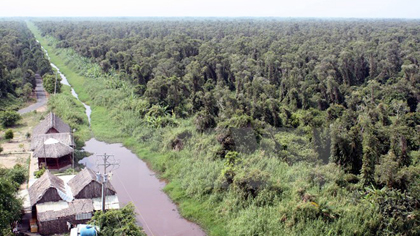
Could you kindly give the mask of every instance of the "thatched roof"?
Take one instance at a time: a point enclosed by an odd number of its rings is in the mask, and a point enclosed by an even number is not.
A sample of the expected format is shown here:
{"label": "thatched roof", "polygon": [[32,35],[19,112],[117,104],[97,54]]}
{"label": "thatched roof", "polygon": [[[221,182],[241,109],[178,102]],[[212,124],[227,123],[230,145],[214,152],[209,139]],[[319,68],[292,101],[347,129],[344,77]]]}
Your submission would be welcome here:
{"label": "thatched roof", "polygon": [[74,142],[71,133],[53,133],[49,134],[43,134],[37,135],[32,137],[31,146],[31,150],[34,150],[43,145],[45,141],[51,138],[55,139],[64,144],[72,147],[74,146]]}
{"label": "thatched roof", "polygon": [[59,117],[54,114],[55,113],[50,112],[45,119],[38,124],[34,129],[32,135],[32,136],[36,136],[42,134],[46,134],[52,127],[60,133],[70,133],[71,131],[70,126],[62,121]]}
{"label": "thatched roof", "polygon": [[70,154],[73,152],[73,148],[63,143],[62,144],[59,140],[52,138],[48,138],[50,139],[45,140],[42,146],[37,147],[35,151],[34,152],[33,156],[39,158],[59,158]]}
{"label": "thatched roof", "polygon": [[94,209],[93,207],[93,203],[91,199],[76,199],[73,201],[68,203],[66,202],[52,202],[42,203],[37,205],[37,218],[39,222],[54,220],[64,217],[69,216],[86,213],[93,213]]}
{"label": "thatched roof", "polygon": [[[84,168],[84,169],[68,182],[68,184],[71,188],[71,189],[73,196],[75,196],[79,194],[83,189],[93,181],[97,182],[96,178],[96,174],[92,170],[88,168]],[[116,193],[116,191],[110,182],[109,180],[106,185],[107,189],[108,189]]]}
{"label": "thatched roof", "polygon": [[57,192],[62,193],[66,192],[65,187],[63,180],[52,174],[47,170],[46,170],[44,174],[36,181],[35,181],[33,185],[29,187],[28,192],[29,192],[30,202],[31,206],[35,205],[39,200],[41,200],[44,195],[47,191],[48,189],[53,188],[57,190]]}

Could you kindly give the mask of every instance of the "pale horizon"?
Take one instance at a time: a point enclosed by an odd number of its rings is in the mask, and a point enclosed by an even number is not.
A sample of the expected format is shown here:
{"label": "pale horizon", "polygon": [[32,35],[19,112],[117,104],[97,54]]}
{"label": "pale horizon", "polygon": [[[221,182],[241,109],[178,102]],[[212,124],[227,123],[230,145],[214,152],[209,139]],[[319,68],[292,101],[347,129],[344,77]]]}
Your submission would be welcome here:
{"label": "pale horizon", "polygon": [[166,0],[142,1],[127,0],[111,1],[101,1],[97,0],[89,1],[75,0],[64,3],[50,0],[6,0],[2,2],[0,10],[0,17],[115,17],[262,17],[285,18],[345,18],[368,19],[420,19],[420,1],[412,0],[346,0],[342,1],[332,0],[305,0],[285,1],[276,1],[262,0],[258,1],[244,0],[215,0],[211,1],[197,0],[180,0],[176,1]]}

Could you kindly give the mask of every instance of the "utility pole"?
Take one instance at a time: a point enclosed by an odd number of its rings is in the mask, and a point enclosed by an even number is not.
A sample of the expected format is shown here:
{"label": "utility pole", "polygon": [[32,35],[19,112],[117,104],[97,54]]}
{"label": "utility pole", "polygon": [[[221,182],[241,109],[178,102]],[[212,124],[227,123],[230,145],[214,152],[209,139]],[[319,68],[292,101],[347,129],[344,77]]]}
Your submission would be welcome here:
{"label": "utility pole", "polygon": [[97,155],[97,157],[101,157],[103,161],[103,163],[99,163],[97,164],[98,170],[100,166],[103,166],[103,174],[99,173],[98,171],[97,176],[98,181],[101,180],[102,188],[102,211],[105,212],[106,192],[106,184],[108,180],[107,169],[107,168],[111,166],[115,169],[119,166],[119,163],[117,162],[111,162],[109,161],[110,157],[114,157],[114,155],[107,155],[106,153],[103,155]]}
{"label": "utility pole", "polygon": [[55,76],[55,83],[54,94],[56,94],[57,82],[57,72],[59,71],[56,71]]}
{"label": "utility pole", "polygon": [[72,164],[73,174],[74,176],[75,169],[75,165],[74,154],[76,150],[76,145],[74,139],[74,134],[76,130],[77,129],[73,129],[73,133],[71,134],[73,147],[71,148],[73,148],[72,157]]}

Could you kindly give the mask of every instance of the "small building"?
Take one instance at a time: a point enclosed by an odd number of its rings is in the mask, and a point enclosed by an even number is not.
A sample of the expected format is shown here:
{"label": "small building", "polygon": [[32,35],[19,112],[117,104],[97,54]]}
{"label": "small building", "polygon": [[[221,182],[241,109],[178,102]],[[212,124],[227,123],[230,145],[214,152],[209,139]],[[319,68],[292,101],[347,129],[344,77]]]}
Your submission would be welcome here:
{"label": "small building", "polygon": [[[56,176],[52,174],[47,170],[42,176],[31,185],[28,190],[29,200],[32,211],[32,217],[36,223],[38,231],[41,235],[60,234],[70,232],[70,225],[84,224],[91,219],[95,211],[101,210],[101,184],[96,181],[96,175],[92,170],[85,168],[75,176]],[[116,192],[111,183],[108,182],[106,187],[107,191],[105,209],[119,209],[119,201]]]}
{"label": "small building", "polygon": [[[96,175],[90,168],[85,168],[80,172],[72,179],[67,183],[70,187],[73,194],[74,198],[79,199],[87,198],[91,199],[96,198],[100,198],[102,190],[102,184],[97,181]],[[106,196],[116,195],[116,191],[113,187],[109,181],[106,184]]]}
{"label": "small building", "polygon": [[75,145],[74,140],[71,134],[72,133],[54,133],[52,134],[42,134],[34,136],[32,136],[31,145],[31,150],[34,151],[40,147],[45,143],[45,141],[51,138],[58,140],[59,142],[71,147],[74,148]]}
{"label": "small building", "polygon": [[81,224],[85,223],[92,218],[94,210],[92,202],[90,199],[76,199],[70,202],[63,201],[55,202],[49,202],[38,204],[36,206],[37,214],[37,218],[39,233],[44,235],[59,234],[70,231],[70,225],[74,225]]}
{"label": "small building", "polygon": [[73,162],[73,154],[74,150],[72,147],[65,144],[54,138],[50,138],[46,140],[45,139],[44,143],[36,148],[33,154],[33,158],[38,158],[38,164],[39,168],[45,167],[49,169],[62,169],[71,166]]}
{"label": "small building", "polygon": [[44,167],[50,169],[63,169],[71,166],[73,161],[74,144],[74,140],[71,134],[71,130],[69,125],[65,123],[57,116],[51,112],[34,128],[32,135],[31,148],[33,152],[33,157],[38,159],[38,164],[39,168]]}
{"label": "small building", "polygon": [[32,137],[42,134],[63,133],[70,133],[71,131],[70,126],[64,122],[57,116],[54,113],[50,112],[45,119],[38,124],[34,129],[32,133]]}
{"label": "small building", "polygon": [[56,176],[51,173],[47,170],[42,176],[29,187],[28,191],[30,200],[30,204],[32,208],[37,204],[48,202],[55,202],[63,200],[70,201],[73,199],[71,192],[70,194],[70,189],[66,188],[63,180]]}

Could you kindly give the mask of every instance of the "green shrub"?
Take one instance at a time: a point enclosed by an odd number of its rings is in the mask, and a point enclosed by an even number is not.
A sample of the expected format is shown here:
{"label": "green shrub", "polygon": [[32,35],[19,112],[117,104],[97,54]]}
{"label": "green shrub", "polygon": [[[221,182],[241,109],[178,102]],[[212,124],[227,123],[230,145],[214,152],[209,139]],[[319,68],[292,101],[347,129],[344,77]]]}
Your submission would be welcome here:
{"label": "green shrub", "polygon": [[19,184],[19,185],[24,183],[27,179],[27,169],[22,166],[23,165],[17,164],[12,168],[14,169],[10,169],[9,174],[10,178],[15,182]]}
{"label": "green shrub", "polygon": [[203,132],[209,129],[217,127],[216,126],[216,122],[213,115],[206,111],[201,111],[196,114],[194,121],[196,128],[197,131],[202,132]]}
{"label": "green shrub", "polygon": [[36,178],[40,178],[45,172],[46,171],[45,167],[43,167],[39,170],[34,172],[34,174]]}
{"label": "green shrub", "polygon": [[3,127],[10,127],[15,125],[21,118],[20,114],[14,111],[7,111],[1,112],[0,110],[0,122]]}
{"label": "green shrub", "polygon": [[60,93],[61,91],[61,77],[56,75],[45,74],[43,80],[43,85],[46,91],[51,94],[56,90],[56,93]]}
{"label": "green shrub", "polygon": [[141,228],[136,223],[135,213],[133,204],[129,202],[129,204],[122,208],[117,210],[109,210],[105,212],[97,211],[91,221],[91,223],[97,225],[101,230],[99,234],[104,236],[113,235],[124,235],[143,236],[145,235]]}
{"label": "green shrub", "polygon": [[14,134],[12,130],[10,129],[8,129],[5,133],[5,138],[6,140],[10,140],[14,138]]}

